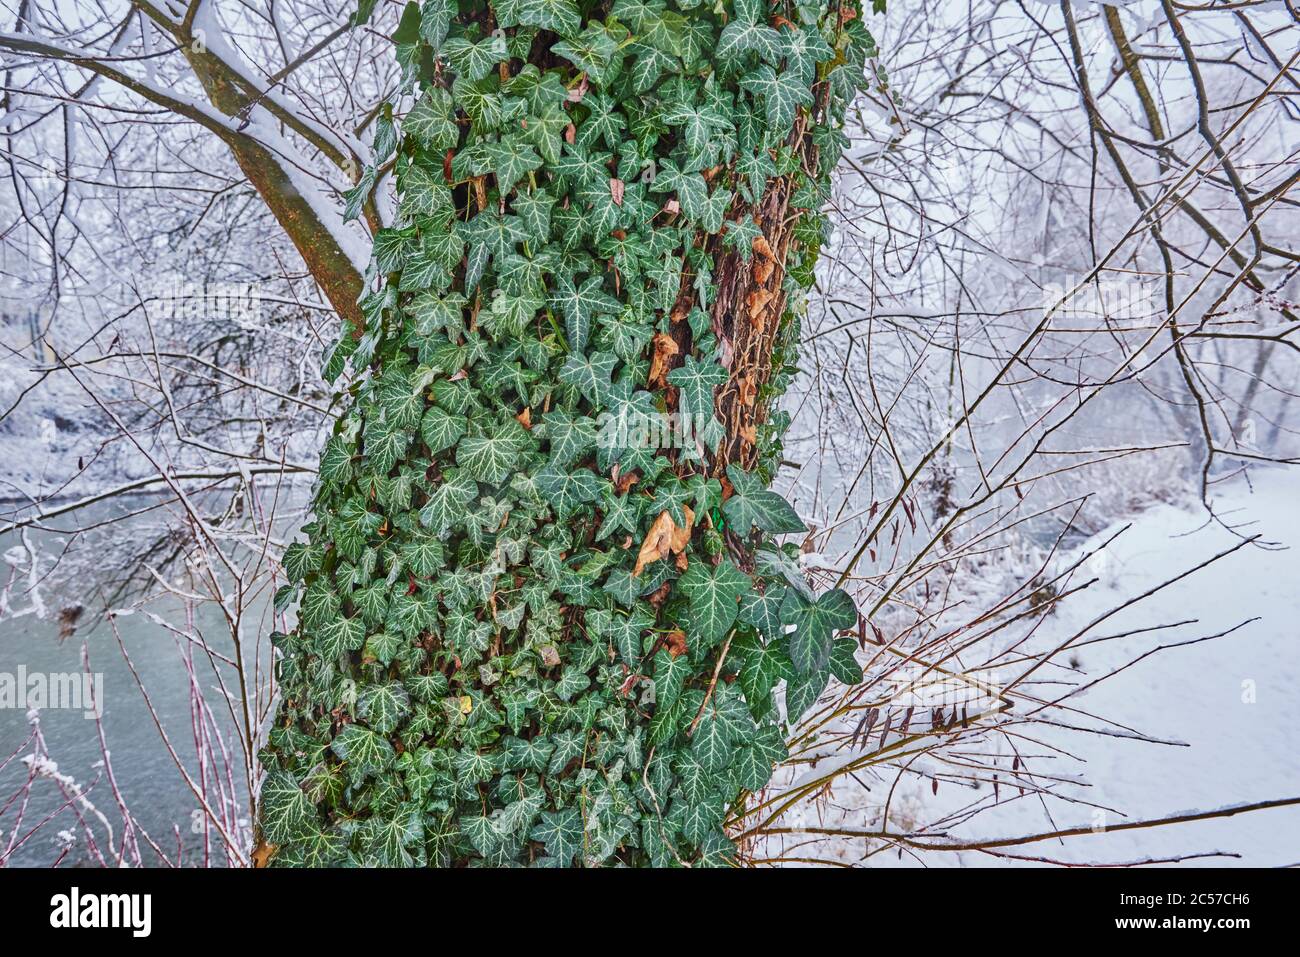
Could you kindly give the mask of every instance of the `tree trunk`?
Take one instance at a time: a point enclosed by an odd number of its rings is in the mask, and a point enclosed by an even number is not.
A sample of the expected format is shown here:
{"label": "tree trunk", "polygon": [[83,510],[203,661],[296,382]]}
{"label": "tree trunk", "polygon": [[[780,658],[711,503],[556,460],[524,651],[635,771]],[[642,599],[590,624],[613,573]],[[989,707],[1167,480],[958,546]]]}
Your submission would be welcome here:
{"label": "tree trunk", "polygon": [[[383,283],[362,298],[367,335],[341,342],[358,375],[350,402],[322,456],[314,519],[284,558],[301,603],[297,630],[275,638],[282,703],[266,750],[259,858],[279,864],[724,864],[738,853],[726,832],[728,810],[765,785],[784,754],[783,721],[800,716],[834,676],[855,680],[852,603],[842,591],[814,597],[777,535],[805,530],[794,510],[767,487],[780,459],[781,417],[768,415],[794,365],[799,322],[789,304],[807,288],[825,224],[818,211],[840,145],[835,129],[873,48],[856,0],[821,7],[739,0],[723,15],[687,0],[669,6],[625,0],[581,14],[572,0],[531,0],[505,5],[438,0],[408,6],[393,40],[418,96],[395,147],[401,221],[375,238],[375,265]],[[774,692],[786,680],[784,718]]]}

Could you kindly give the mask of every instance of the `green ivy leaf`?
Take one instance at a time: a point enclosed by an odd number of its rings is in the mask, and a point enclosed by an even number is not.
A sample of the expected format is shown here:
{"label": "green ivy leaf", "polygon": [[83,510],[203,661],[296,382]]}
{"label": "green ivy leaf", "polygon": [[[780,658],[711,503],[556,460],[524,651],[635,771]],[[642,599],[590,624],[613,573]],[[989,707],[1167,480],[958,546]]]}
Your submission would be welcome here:
{"label": "green ivy leaf", "polygon": [[[528,193],[517,193],[511,203],[525,231],[530,237],[546,237],[550,231],[551,213],[557,199],[542,188]],[[534,129],[537,124],[530,124],[530,129]],[[553,168],[554,161],[548,159]]]}
{"label": "green ivy leaf", "polygon": [[542,842],[546,849],[547,854],[562,866],[569,866],[583,850],[584,832],[582,814],[575,808],[568,808],[560,811],[542,813],[540,821],[534,825],[530,835],[531,839]]}
{"label": "green ivy leaf", "polygon": [[771,778],[775,766],[788,758],[788,752],[777,728],[768,725],[746,746],[740,749],[735,764],[737,778],[741,786],[750,792],[756,792],[765,786]]}
{"label": "green ivy leaf", "polygon": [[739,639],[734,646],[743,663],[738,674],[738,682],[756,717],[762,716],[770,705],[771,693],[781,680],[794,678],[795,671],[782,643],[765,644],[755,638],[750,637]]}
{"label": "green ivy leaf", "polygon": [[[677,55],[684,54],[682,37],[688,21],[678,13],[665,10],[663,3],[643,0],[616,0],[611,12],[619,21],[628,25],[636,35],[662,52]],[[678,3],[683,9],[687,9],[688,3]]]}
{"label": "green ivy leaf", "polygon": [[544,414],[540,431],[550,444],[550,464],[562,469],[571,465],[595,446],[597,435],[595,421],[586,416],[576,416],[559,409]]}
{"label": "green ivy leaf", "polygon": [[456,444],[467,431],[467,419],[463,416],[455,415],[438,406],[430,406],[424,415],[421,424],[421,435],[430,452],[435,454]]}
{"label": "green ivy leaf", "polygon": [[782,624],[794,627],[789,630],[790,657],[799,673],[806,675],[817,673],[825,669],[830,658],[834,633],[839,630],[853,628],[857,623],[857,611],[850,596],[840,588],[826,593],[813,602],[792,588],[786,592],[781,611]]}
{"label": "green ivy leaf", "polygon": [[492,427],[492,431],[485,435],[464,437],[456,447],[456,460],[463,472],[480,481],[493,485],[501,485],[512,471],[529,442],[526,431],[512,418],[497,423]]}
{"label": "green ivy leaf", "polygon": [[788,682],[785,698],[787,714],[790,721],[794,722],[801,718],[815,703],[828,684],[830,675],[828,670],[823,670],[798,674]]}
{"label": "green ivy leaf", "polygon": [[860,683],[863,679],[863,669],[856,659],[857,642],[851,638],[841,638],[834,641],[829,662],[829,668],[832,675],[844,684],[852,686]]}
{"label": "green ivy leaf", "polygon": [[723,239],[726,246],[736,252],[744,262],[749,262],[752,257],[752,250],[753,242],[764,234],[753,218],[752,214],[737,220],[727,221]]}
{"label": "green ivy leaf", "polygon": [[578,286],[568,275],[560,275],[550,296],[550,304],[562,312],[566,321],[566,333],[570,350],[575,353],[581,353],[586,349],[594,315],[618,313],[621,308],[621,303],[603,291],[601,277],[595,276],[589,277]]}
{"label": "green ivy leaf", "polygon": [[716,55],[721,59],[727,61],[736,61],[745,54],[752,52],[768,63],[774,63],[780,55],[780,43],[777,31],[763,23],[739,18],[728,23],[722,30],[716,50]]}
{"label": "green ivy leaf", "polygon": [[367,638],[364,648],[364,653],[366,657],[372,658],[381,664],[387,666],[400,651],[404,643],[401,636],[384,632],[380,632]]}
{"label": "green ivy leaf", "polygon": [[436,487],[420,513],[421,524],[439,536],[446,534],[449,529],[463,521],[467,508],[478,496],[478,484],[470,474],[454,468],[447,471],[441,484]]}
{"label": "green ivy leaf", "polygon": [[640,607],[634,607],[627,616],[616,612],[609,613],[608,627],[605,633],[624,662],[631,667],[638,666],[642,656],[642,635],[655,624],[655,620]]}
{"label": "green ivy leaf", "polygon": [[415,236],[413,230],[382,229],[376,234],[373,244],[373,253],[377,270],[382,273],[389,273],[399,271],[414,248]]}
{"label": "green ivy leaf", "polygon": [[454,109],[451,94],[443,88],[429,86],[416,104],[407,114],[403,122],[403,129],[417,140],[426,148],[440,153],[456,146],[459,140],[459,129],[454,118]]}
{"label": "green ivy leaf", "polygon": [[574,696],[587,689],[590,685],[590,679],[584,671],[578,668],[571,667],[564,670],[559,681],[555,686],[554,691],[557,697],[566,702],[571,700]]}
{"label": "green ivy leaf", "polygon": [[458,8],[456,0],[424,0],[421,6],[420,37],[437,53],[447,36],[450,25],[456,14]]}
{"label": "green ivy leaf", "polygon": [[494,821],[483,815],[462,818],[460,824],[462,832],[477,852],[484,857],[490,857],[500,848],[503,838]]}
{"label": "green ivy leaf", "polygon": [[292,582],[302,582],[308,574],[317,571],[324,556],[324,548],[314,543],[295,542],[286,548],[282,561],[286,574]]}
{"label": "green ivy leaf", "polygon": [[268,842],[278,845],[300,840],[306,835],[318,829],[317,811],[292,774],[281,770],[275,770],[268,773],[261,790],[262,826]]}
{"label": "green ivy leaf", "polygon": [[728,560],[724,559],[715,567],[701,561],[693,561],[678,582],[678,587],[688,600],[693,634],[689,637],[699,640],[705,648],[714,646],[727,632],[738,616],[737,602],[741,594],[752,587],[752,581]]}
{"label": "green ivy leaf", "polygon": [[728,523],[735,532],[743,536],[749,534],[755,526],[764,531],[776,534],[807,531],[806,527],[792,507],[778,494],[766,488],[760,480],[734,465],[728,464],[726,471],[733,488],[733,495],[723,504],[723,511]]}
{"label": "green ivy leaf", "polygon": [[394,750],[389,742],[378,734],[361,725],[353,723],[348,725],[333,740],[330,745],[331,750],[347,765],[358,774],[368,775],[385,770],[390,766],[395,756]]}
{"label": "green ivy leaf", "polygon": [[815,79],[816,65],[823,62],[828,62],[834,59],[835,53],[813,26],[806,26],[800,29],[783,30],[778,34],[779,48],[779,55],[785,59],[787,69],[795,73],[805,85],[810,84]]}
{"label": "green ivy leaf", "polygon": [[318,629],[316,647],[318,654],[323,658],[329,660],[335,659],[345,652],[360,649],[365,642],[365,630],[363,621],[359,618],[349,618],[340,616],[335,618]]}
{"label": "green ivy leaf", "polygon": [[532,147],[518,138],[513,137],[494,143],[490,143],[485,146],[485,151],[497,181],[497,187],[501,196],[506,196],[522,178],[530,172],[541,167],[542,161]]}
{"label": "green ivy leaf", "polygon": [[505,771],[524,771],[545,772],[555,745],[544,736],[528,739],[512,737],[504,741],[505,759]]}
{"label": "green ivy leaf", "polygon": [[420,578],[429,578],[445,565],[444,545],[438,539],[426,536],[421,536],[405,543],[401,548],[402,559],[411,573]]}
{"label": "green ivy leaf", "polygon": [[586,468],[567,471],[549,465],[538,471],[535,481],[538,493],[552,508],[558,519],[564,520],[572,516],[582,505],[595,501],[601,493],[601,480]]}
{"label": "green ivy leaf", "polygon": [[740,84],[743,89],[762,99],[768,122],[781,136],[792,127],[796,110],[800,105],[811,106],[813,101],[811,91],[795,71],[783,71],[778,74],[771,66],[764,64],[742,77]]}
{"label": "green ivy leaf", "polygon": [[366,822],[365,826],[368,842],[377,863],[385,867],[411,867],[417,860],[410,849],[418,844],[423,835],[423,818],[418,807],[412,804],[405,804],[390,815],[372,818]]}
{"label": "green ivy leaf", "polygon": [[618,50],[618,43],[602,23],[590,22],[581,33],[568,40],[563,40],[551,46],[552,52],[567,59],[586,73],[592,82],[599,83],[605,82],[607,71]]}
{"label": "green ivy leaf", "polygon": [[609,171],[606,165],[610,157],[608,153],[591,153],[582,146],[565,143],[563,156],[551,167],[554,173],[578,186],[597,181],[604,182],[608,180]]}
{"label": "green ivy leaf", "polygon": [[683,365],[668,374],[667,381],[680,389],[681,405],[684,412],[697,416],[712,417],[714,410],[714,390],[726,382],[727,378],[726,370],[716,363],[709,361],[701,362],[688,355]]}
{"label": "green ivy leaf", "polygon": [[366,457],[371,468],[376,475],[386,475],[405,454],[411,438],[408,428],[385,417],[371,419],[367,424],[364,435]]}
{"label": "green ivy leaf", "polygon": [[784,586],[769,581],[762,593],[751,589],[742,596],[738,618],[743,622],[753,626],[763,635],[770,639],[779,638],[783,633],[780,618],[780,610],[785,594]]}
{"label": "green ivy leaf", "polygon": [[593,353],[589,357],[571,354],[567,359],[559,374],[560,380],[576,387],[595,407],[602,407],[608,400],[611,389],[611,377],[618,360],[615,355],[598,351]]}
{"label": "green ivy leaf", "polygon": [[497,64],[508,59],[509,55],[504,35],[494,34],[476,43],[461,37],[450,39],[443,45],[441,53],[447,58],[458,75],[472,81],[481,81],[493,72]]}
{"label": "green ivy leaf", "polygon": [[728,768],[734,754],[733,743],[724,723],[711,716],[707,708],[705,713],[696,729],[692,742],[692,752],[705,772],[709,774],[717,774]]}
{"label": "green ivy leaf", "polygon": [[405,688],[398,682],[386,682],[368,686],[358,697],[358,714],[373,730],[381,734],[388,734],[395,730],[410,712],[410,700]]}
{"label": "green ivy leaf", "polygon": [[352,475],[352,459],[354,447],[341,436],[334,436],[327,441],[320,460],[319,475],[322,481],[329,484],[341,485],[346,483]]}
{"label": "green ivy leaf", "polygon": [[581,29],[582,19],[577,7],[571,0],[521,0],[517,8],[520,23],[549,30],[563,37],[571,37]]}
{"label": "green ivy leaf", "polygon": [[691,670],[689,661],[684,655],[674,656],[664,647],[656,652],[654,659],[654,680],[656,708],[669,709],[677,700],[680,694],[685,680]]}

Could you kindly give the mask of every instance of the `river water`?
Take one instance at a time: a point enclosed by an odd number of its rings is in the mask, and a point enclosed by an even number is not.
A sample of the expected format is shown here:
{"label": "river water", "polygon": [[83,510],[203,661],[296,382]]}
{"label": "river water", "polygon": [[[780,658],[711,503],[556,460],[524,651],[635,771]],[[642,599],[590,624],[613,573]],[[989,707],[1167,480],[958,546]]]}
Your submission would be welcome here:
{"label": "river water", "polygon": [[[0,866],[47,866],[62,858],[61,867],[94,863],[75,813],[54,781],[39,778],[24,797],[21,793],[29,772],[21,757],[30,752],[32,693],[42,685],[51,689],[39,711],[40,728],[57,771],[87,788],[87,800],[104,813],[119,838],[122,820],[112,788],[105,775],[98,723],[87,715],[86,689],[100,691],[103,736],[118,789],[136,822],[173,858],[191,866],[205,862],[205,845],[199,803],[171,756],[141,691],[142,684],[183,765],[195,777],[200,763],[193,730],[191,684],[183,649],[190,646],[196,677],[231,752],[238,806],[248,807],[235,721],[221,696],[213,668],[197,649],[151,618],[150,614],[205,638],[217,652],[229,655],[234,645],[216,604],[194,606],[189,620],[180,599],[160,598],[109,620],[92,612],[96,584],[93,563],[68,584],[42,593],[47,615],[0,616],[0,765],[0,818]],[[269,603],[261,600],[248,617],[243,633],[256,637],[264,667],[269,658]],[[61,638],[58,609],[78,601],[87,607],[74,634]],[[111,517],[113,506],[99,504],[77,514],[83,527]],[[40,532],[29,536],[39,553],[55,545],[56,533]],[[22,552],[21,541],[13,533],[0,537],[0,554]],[[160,865],[159,856],[140,840],[143,864]],[[88,689],[83,682],[83,646],[96,682]],[[9,598],[17,610],[29,607],[16,587]],[[222,678],[234,692],[233,668],[220,664]],[[132,535],[132,521],[112,526],[114,535]],[[105,828],[95,823],[96,840],[105,847]],[[13,563],[0,561],[0,576],[9,577]],[[3,861],[16,829],[20,844]],[[60,674],[66,676],[60,700],[54,700]],[[60,831],[77,838],[69,849]],[[26,695],[13,689],[25,678]],[[140,683],[127,663],[128,654]]]}

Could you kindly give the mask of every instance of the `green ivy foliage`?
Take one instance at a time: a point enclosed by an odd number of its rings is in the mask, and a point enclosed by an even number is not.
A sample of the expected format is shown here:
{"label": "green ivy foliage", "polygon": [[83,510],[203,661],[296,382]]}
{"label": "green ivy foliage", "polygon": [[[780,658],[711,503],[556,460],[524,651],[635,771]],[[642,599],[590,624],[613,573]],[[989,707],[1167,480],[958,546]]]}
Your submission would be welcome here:
{"label": "green ivy foliage", "polygon": [[[712,316],[720,249],[748,258],[761,230],[752,214],[777,177],[790,184],[795,236],[784,279],[789,303],[799,303],[827,228],[820,211],[843,140],[838,128],[874,48],[858,0],[616,0],[612,3],[569,0],[431,0],[408,4],[394,38],[405,87],[376,123],[375,161],[346,199],[348,215],[359,214],[383,167],[396,174],[398,219],[375,237],[360,337],[346,331],[326,362],[327,378],[354,370],[345,411],[322,453],[312,521],[283,557],[290,581],[276,603],[300,602],[296,630],[274,636],[281,704],[262,758],[267,771],[259,823],[278,865],[727,864],[736,853],[722,823],[746,794],[762,788],[785,756],[784,721],[801,716],[834,676],[859,681],[852,638],[835,638],[858,619],[846,593],[812,594],[782,534],[805,530],[793,508],[768,488],[788,418],[777,413],[759,435],[760,460],[752,473],[713,460],[725,432],[714,404],[728,373]],[[657,389],[651,385],[651,342],[686,300],[691,345]],[[610,425],[652,419],[670,409],[700,424],[683,448],[666,447]],[[764,402],[779,396],[794,369],[798,324],[795,305],[784,316]],[[664,528],[691,533],[638,570],[643,541]],[[807,169],[791,133],[802,117],[816,145],[817,168]],[[773,694],[784,680],[786,719]]]}

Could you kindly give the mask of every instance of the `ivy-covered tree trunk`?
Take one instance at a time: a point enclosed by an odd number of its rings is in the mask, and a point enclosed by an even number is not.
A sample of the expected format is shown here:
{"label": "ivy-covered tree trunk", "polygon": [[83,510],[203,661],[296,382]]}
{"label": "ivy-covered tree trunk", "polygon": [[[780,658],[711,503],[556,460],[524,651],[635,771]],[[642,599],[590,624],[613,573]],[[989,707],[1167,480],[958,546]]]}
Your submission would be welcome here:
{"label": "ivy-covered tree trunk", "polygon": [[[783,717],[773,694],[783,680],[788,718],[806,711],[833,675],[857,679],[853,640],[834,636],[858,621],[846,594],[812,595],[782,534],[805,530],[793,508],[767,488],[780,460],[785,413],[768,414],[793,373],[802,302],[827,225],[819,212],[842,141],[838,128],[873,48],[858,1],[666,0],[432,0],[408,4],[394,39],[413,107],[396,122],[386,109],[377,138],[378,162],[395,164],[400,221],[377,236],[362,307],[364,335],[343,334],[326,375],[354,370],[346,407],[322,455],[312,521],[284,558],[300,607],[297,630],[275,637],[282,702],[264,754],[260,855],[277,864],[723,864],[736,856],[723,824],[747,794],[764,786],[785,754]],[[359,210],[376,176],[368,170],[350,203]]]}

